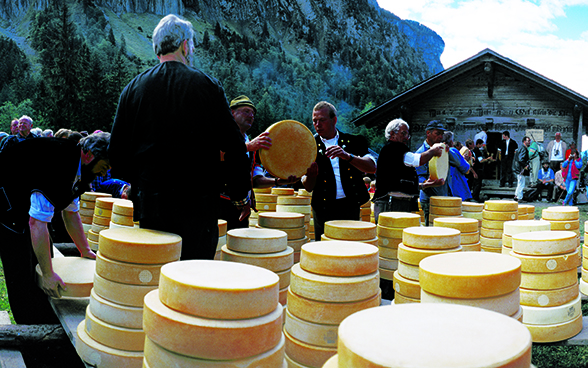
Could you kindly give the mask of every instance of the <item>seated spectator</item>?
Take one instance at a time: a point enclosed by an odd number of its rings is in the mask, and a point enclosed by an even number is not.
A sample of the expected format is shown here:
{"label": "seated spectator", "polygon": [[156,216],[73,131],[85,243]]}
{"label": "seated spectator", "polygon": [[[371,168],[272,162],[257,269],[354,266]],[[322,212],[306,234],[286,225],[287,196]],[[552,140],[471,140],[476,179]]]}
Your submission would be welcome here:
{"label": "seated spectator", "polygon": [[541,200],[541,194],[544,189],[546,189],[548,193],[547,194],[546,200],[550,202],[553,201],[553,196],[555,176],[552,169],[549,166],[549,161],[544,161],[542,165],[542,169],[538,172],[538,182],[537,187],[539,194],[539,200]]}

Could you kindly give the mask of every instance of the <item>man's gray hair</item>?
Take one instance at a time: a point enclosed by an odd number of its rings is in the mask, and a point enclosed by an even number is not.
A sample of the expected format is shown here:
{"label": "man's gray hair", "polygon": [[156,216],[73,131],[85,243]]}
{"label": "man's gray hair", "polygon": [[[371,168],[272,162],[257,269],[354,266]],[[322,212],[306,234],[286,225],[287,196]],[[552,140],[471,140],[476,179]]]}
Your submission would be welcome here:
{"label": "man's gray hair", "polygon": [[385,129],[385,136],[386,140],[389,140],[392,132],[397,133],[399,132],[400,127],[404,125],[408,129],[410,128],[409,127],[407,123],[403,120],[399,118],[398,118],[389,122]]}
{"label": "man's gray hair", "polygon": [[78,142],[82,150],[86,153],[89,151],[91,151],[97,161],[108,158],[107,150],[109,145],[110,139],[110,133],[106,132],[101,132],[97,133],[94,133],[83,138]]}
{"label": "man's gray hair", "polygon": [[454,138],[454,136],[453,132],[449,131],[445,131],[443,135],[442,142],[447,143],[452,142]]}
{"label": "man's gray hair", "polygon": [[22,120],[26,120],[31,124],[33,123],[33,119],[30,117],[26,115],[21,116],[19,119],[18,118],[19,122]]}
{"label": "man's gray hair", "polygon": [[170,14],[161,19],[161,20],[153,32],[152,40],[154,52],[157,56],[164,55],[175,52],[184,40],[188,40],[193,46],[194,32],[193,27],[191,23],[173,14]]}

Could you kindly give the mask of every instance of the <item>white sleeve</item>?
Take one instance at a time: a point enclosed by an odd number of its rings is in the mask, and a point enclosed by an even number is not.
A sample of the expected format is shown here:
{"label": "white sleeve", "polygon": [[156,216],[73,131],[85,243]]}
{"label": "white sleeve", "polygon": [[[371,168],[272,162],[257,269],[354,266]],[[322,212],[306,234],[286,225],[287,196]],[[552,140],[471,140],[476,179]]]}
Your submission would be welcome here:
{"label": "white sleeve", "polygon": [[404,156],[404,162],[405,166],[413,167],[417,167],[420,166],[420,162],[421,154],[419,153],[407,152]]}

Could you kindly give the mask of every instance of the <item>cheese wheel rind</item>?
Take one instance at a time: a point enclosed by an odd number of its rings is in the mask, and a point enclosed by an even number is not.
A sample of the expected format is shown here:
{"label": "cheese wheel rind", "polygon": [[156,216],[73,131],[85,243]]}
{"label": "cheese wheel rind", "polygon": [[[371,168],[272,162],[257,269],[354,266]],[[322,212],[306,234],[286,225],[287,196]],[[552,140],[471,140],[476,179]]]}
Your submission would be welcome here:
{"label": "cheese wheel rind", "polygon": [[139,352],[143,350],[145,338],[145,333],[141,328],[137,329],[112,325],[95,317],[88,306],[86,310],[85,326],[87,334],[93,339],[99,343],[112,348],[128,351],[135,351]]}
{"label": "cheese wheel rind", "polygon": [[378,248],[372,245],[359,242],[345,241],[320,241],[304,244],[301,249],[301,253],[300,264],[301,268],[309,272],[327,276],[357,276],[369,274],[376,272],[378,268]]}
{"label": "cheese wheel rind", "polygon": [[[93,277],[95,270],[96,260],[79,257],[57,257],[52,259],[53,271],[60,276],[62,280],[66,285],[66,289],[59,287],[60,296],[65,297],[86,297],[90,296],[90,292],[93,287]],[[38,286],[40,287],[42,280],[42,274],[40,266],[37,264],[35,268]]]}
{"label": "cheese wheel rind", "polygon": [[180,259],[182,240],[178,235],[159,231],[139,228],[118,228],[100,231],[99,249],[104,256],[111,259],[124,262],[150,264],[161,264],[175,261]]}
{"label": "cheese wheel rind", "polygon": [[122,262],[109,259],[103,256],[101,252],[98,252],[96,260],[96,274],[108,280],[121,283],[140,285],[158,285],[160,272],[162,264],[145,264],[143,265],[135,263]]}
{"label": "cheese wheel rind", "polygon": [[571,231],[539,231],[537,232],[529,232],[512,235],[512,239],[513,251],[520,254],[533,255],[541,255],[560,254],[574,252],[578,246],[577,234]]}
{"label": "cheese wheel rind", "polygon": [[426,249],[449,249],[458,247],[460,244],[460,231],[455,229],[440,227],[412,227],[408,228],[405,228],[403,232],[402,243],[410,247]]}
{"label": "cheese wheel rind", "polygon": [[[541,307],[549,307],[562,305],[576,298],[579,293],[579,286],[577,282],[576,284],[562,288],[545,290],[538,290],[522,288],[520,289],[521,299],[520,301],[521,305]],[[582,281],[580,278],[580,284]]]}
{"label": "cheese wheel rind", "polygon": [[523,323],[527,324],[536,325],[554,324],[567,322],[576,318],[577,316],[582,314],[581,305],[581,297],[579,294],[575,299],[563,305],[551,307],[537,307],[521,305],[523,309]]}
{"label": "cheese wheel rind", "polygon": [[420,299],[421,303],[445,303],[463,305],[486,309],[510,316],[517,313],[520,307],[520,291],[519,288],[509,294],[486,298],[454,298],[439,296],[425,291],[421,288]]}
{"label": "cheese wheel rind", "polygon": [[77,330],[77,337],[75,347],[76,351],[82,360],[93,366],[100,367],[114,367],[137,368],[141,368],[144,356],[143,352],[134,352],[111,348],[95,341],[88,335],[85,329],[85,321],[81,321],[78,325]]}
{"label": "cheese wheel rind", "polygon": [[260,228],[240,228],[227,231],[227,248],[236,252],[251,253],[274,253],[284,251],[287,246],[287,233],[279,230]]}
{"label": "cheese wheel rind", "polygon": [[249,264],[249,265],[258,266],[276,272],[284,271],[292,267],[294,263],[294,251],[291,247],[287,246],[285,251],[265,254],[264,253],[256,254],[252,253],[236,252],[229,249],[226,244],[221,247],[221,260],[226,261]]}

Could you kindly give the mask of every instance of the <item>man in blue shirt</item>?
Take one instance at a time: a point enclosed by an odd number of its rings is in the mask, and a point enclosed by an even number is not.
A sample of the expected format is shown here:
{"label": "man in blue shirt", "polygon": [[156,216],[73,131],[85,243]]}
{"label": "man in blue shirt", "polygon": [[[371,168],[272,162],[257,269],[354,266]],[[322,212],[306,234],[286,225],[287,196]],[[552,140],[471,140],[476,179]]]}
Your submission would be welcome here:
{"label": "man in blue shirt", "polygon": [[554,188],[555,176],[553,170],[551,169],[548,161],[544,161],[542,165],[542,169],[539,170],[537,187],[540,193],[542,193],[543,189],[547,189],[548,193],[547,196],[547,200],[552,203],[552,196]]}

